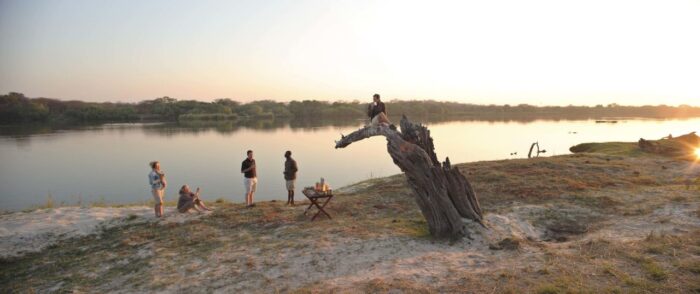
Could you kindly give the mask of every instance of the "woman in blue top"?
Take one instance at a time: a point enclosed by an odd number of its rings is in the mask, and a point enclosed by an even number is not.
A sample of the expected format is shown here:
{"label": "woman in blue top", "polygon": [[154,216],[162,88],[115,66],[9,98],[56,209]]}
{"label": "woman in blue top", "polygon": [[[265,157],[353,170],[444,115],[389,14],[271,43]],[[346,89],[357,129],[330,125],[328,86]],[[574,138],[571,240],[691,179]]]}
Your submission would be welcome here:
{"label": "woman in blue top", "polygon": [[152,194],[154,198],[155,204],[154,210],[156,217],[163,217],[163,197],[164,193],[167,183],[165,179],[165,175],[160,169],[160,165],[158,161],[154,161],[149,163],[149,164],[152,169],[148,176],[150,185],[152,190]]}

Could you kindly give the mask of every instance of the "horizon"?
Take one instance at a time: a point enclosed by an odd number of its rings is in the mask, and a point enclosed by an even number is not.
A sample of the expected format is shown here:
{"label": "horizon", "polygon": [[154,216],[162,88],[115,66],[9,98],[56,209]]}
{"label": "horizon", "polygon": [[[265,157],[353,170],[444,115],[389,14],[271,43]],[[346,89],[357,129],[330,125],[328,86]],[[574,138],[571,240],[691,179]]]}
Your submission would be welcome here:
{"label": "horizon", "polygon": [[119,3],[88,1],[0,1],[0,16],[0,93],[17,92],[27,96],[67,100],[132,103],[167,96],[182,100],[212,101],[221,97],[244,102],[264,100],[287,102],[295,100],[344,101],[369,101],[374,93],[382,94],[383,100],[428,100],[482,105],[589,106],[615,104],[630,106],[656,105],[681,105],[700,106],[700,71],[700,39],[695,38],[694,28],[700,27],[700,1],[646,2],[621,0],[562,3],[556,1],[467,3],[447,1],[436,3],[381,1],[344,2],[280,1],[259,3],[250,1],[218,2],[151,1],[136,3]]}
{"label": "horizon", "polygon": [[[49,99],[64,102],[104,103],[125,104],[137,104],[161,98],[171,98],[180,101],[194,101],[206,103],[214,103],[219,99],[227,99],[244,104],[266,101],[272,101],[276,103],[282,103],[287,105],[291,102],[313,101],[325,103],[356,103],[363,104],[367,102],[360,99],[348,99],[328,100],[310,99],[288,100],[259,99],[253,100],[241,100],[225,97],[206,99],[201,100],[197,99],[192,99],[173,97],[167,95],[138,101],[90,101],[75,99],[68,99],[52,97],[29,97],[20,92],[10,92],[6,94],[0,94],[0,96],[15,93],[24,95],[27,99]],[[494,106],[501,107],[505,106],[516,107],[523,105],[535,107],[588,107],[593,108],[599,105],[606,107],[613,105],[617,107],[682,107],[686,106],[700,109],[700,105],[686,104],[655,104],[633,105],[615,103],[615,102],[605,104],[601,103],[595,105],[577,104],[560,105],[546,104],[538,105],[525,103],[513,104],[498,104],[474,103],[467,101],[459,101],[432,99],[411,99],[411,100],[395,98],[387,99],[381,98],[381,101],[386,103],[399,102],[425,102],[448,103],[455,103],[467,105],[484,106]]]}

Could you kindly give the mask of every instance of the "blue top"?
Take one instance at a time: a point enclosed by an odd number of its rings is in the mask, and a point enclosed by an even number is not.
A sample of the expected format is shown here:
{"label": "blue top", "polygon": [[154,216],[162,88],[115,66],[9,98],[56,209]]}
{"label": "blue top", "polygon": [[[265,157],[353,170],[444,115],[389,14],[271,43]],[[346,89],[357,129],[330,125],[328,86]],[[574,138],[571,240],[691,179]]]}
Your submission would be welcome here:
{"label": "blue top", "polygon": [[160,175],[156,172],[155,171],[151,171],[148,176],[149,180],[149,184],[150,184],[152,189],[154,190],[158,190],[163,188],[162,180]]}

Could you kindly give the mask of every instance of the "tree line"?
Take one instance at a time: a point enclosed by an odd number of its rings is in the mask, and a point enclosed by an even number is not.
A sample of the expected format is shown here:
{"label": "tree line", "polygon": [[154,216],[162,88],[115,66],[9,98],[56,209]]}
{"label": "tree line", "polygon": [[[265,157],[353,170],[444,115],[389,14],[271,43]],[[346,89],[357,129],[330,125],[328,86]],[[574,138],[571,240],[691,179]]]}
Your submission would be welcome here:
{"label": "tree line", "polygon": [[[313,100],[278,102],[271,100],[262,100],[245,103],[226,98],[219,99],[209,102],[190,100],[179,100],[167,96],[135,103],[126,103],[70,101],[47,98],[29,98],[20,93],[12,92],[0,96],[0,123],[51,122],[123,122],[148,120],[169,121],[208,120],[237,120],[285,118],[297,119],[334,118],[365,118],[368,101],[332,102]],[[495,119],[507,119],[527,117],[562,119],[566,118],[575,119],[614,117],[679,118],[686,117],[700,117],[700,108],[687,105],[673,106],[662,105],[632,106],[624,106],[616,104],[589,106],[535,106],[526,104],[512,105],[485,105],[427,100],[413,101],[392,100],[385,103],[390,117],[405,114],[412,117],[438,116],[443,117],[467,117]]]}

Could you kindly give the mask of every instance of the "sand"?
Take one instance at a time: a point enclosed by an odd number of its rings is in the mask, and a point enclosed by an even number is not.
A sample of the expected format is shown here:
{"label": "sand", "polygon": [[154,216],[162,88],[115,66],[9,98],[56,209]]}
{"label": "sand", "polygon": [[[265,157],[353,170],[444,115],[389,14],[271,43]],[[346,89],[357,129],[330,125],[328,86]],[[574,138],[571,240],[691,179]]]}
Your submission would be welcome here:
{"label": "sand", "polygon": [[179,223],[202,216],[194,213],[181,214],[176,212],[171,206],[165,209],[165,219],[159,220],[155,217],[152,207],[138,206],[136,207],[94,207],[90,208],[78,207],[66,207],[43,209],[26,212],[17,212],[0,215],[0,257],[4,258],[11,257],[18,257],[31,252],[37,252],[59,241],[81,236],[98,233],[104,229],[123,225],[154,221],[159,221],[163,224],[178,222]]}

